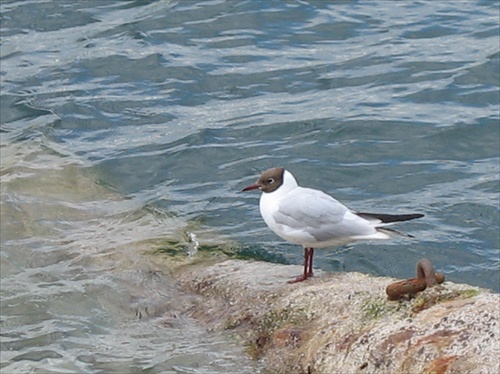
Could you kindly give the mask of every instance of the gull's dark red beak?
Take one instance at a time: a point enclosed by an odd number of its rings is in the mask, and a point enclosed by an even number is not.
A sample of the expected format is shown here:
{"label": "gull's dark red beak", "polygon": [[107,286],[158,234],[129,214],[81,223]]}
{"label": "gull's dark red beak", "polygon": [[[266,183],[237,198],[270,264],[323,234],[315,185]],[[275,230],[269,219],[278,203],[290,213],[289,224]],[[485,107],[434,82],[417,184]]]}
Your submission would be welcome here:
{"label": "gull's dark red beak", "polygon": [[260,188],[259,187],[259,185],[255,184],[248,186],[243,189],[242,192],[248,191],[256,189]]}

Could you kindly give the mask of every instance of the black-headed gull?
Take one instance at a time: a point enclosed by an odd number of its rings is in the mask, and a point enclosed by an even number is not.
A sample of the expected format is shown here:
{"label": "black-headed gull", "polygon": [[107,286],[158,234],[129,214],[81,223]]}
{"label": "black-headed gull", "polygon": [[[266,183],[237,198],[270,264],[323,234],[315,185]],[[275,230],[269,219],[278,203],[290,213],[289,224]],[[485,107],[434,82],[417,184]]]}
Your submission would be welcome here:
{"label": "black-headed gull", "polygon": [[264,171],[255,184],[245,187],[243,191],[259,189],[263,192],[260,199],[260,212],[265,222],[272,231],[282,238],[291,243],[304,246],[304,273],[288,283],[302,282],[313,275],[313,260],[314,248],[320,248],[341,245],[358,240],[389,239],[391,233],[400,233],[385,227],[390,224],[423,217],[423,214],[407,214],[397,215],[354,212],[329,195],[319,190],[300,187],[292,174],[283,168],[274,168]]}

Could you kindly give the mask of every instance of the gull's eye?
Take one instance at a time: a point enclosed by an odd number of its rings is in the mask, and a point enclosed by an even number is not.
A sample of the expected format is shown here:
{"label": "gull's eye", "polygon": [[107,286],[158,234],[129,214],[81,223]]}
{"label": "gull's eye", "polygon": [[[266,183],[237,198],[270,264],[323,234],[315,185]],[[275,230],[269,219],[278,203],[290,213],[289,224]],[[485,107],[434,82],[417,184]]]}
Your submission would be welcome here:
{"label": "gull's eye", "polygon": [[274,183],[275,179],[274,181],[274,178],[269,178],[267,181],[268,184],[270,184]]}

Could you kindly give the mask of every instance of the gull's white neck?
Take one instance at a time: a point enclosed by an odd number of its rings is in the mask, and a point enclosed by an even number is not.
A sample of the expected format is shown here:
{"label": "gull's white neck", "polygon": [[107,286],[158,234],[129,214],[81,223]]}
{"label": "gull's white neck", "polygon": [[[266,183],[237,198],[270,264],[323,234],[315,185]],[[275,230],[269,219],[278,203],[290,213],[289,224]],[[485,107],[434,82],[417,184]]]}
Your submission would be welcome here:
{"label": "gull's white neck", "polygon": [[292,174],[286,170],[284,172],[283,179],[283,183],[274,193],[278,192],[282,193],[286,193],[293,189],[297,187],[298,185],[296,180]]}

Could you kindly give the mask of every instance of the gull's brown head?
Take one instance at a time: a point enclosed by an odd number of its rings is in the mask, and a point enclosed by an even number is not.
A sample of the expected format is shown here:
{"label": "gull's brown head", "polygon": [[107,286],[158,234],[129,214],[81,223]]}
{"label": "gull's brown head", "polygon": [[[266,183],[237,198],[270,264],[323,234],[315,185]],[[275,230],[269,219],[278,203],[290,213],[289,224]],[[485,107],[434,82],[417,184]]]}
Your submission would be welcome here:
{"label": "gull's brown head", "polygon": [[263,172],[255,184],[246,187],[241,191],[247,191],[256,189],[260,189],[263,192],[269,193],[274,191],[283,184],[284,171],[286,171],[282,168],[276,167],[278,168],[272,168],[267,170]]}

